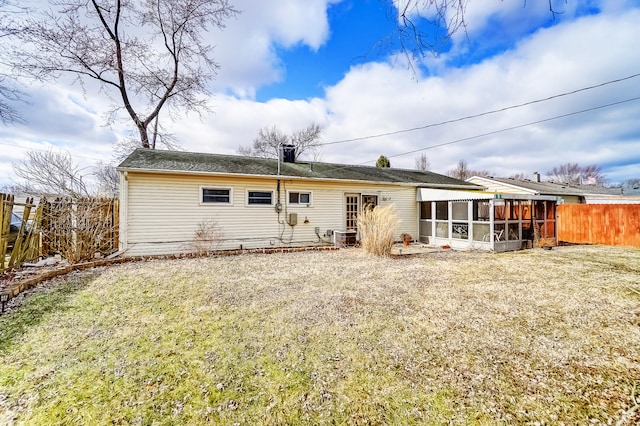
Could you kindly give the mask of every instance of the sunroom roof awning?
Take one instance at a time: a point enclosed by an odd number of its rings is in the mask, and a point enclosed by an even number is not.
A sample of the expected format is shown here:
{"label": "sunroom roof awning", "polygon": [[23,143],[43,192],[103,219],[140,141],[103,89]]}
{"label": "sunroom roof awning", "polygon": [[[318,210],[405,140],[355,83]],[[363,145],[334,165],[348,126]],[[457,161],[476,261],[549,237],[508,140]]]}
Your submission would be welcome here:
{"label": "sunroom roof awning", "polygon": [[447,190],[427,188],[418,188],[417,195],[417,202],[440,201],[458,201],[481,200],[501,199],[524,200],[541,200],[558,201],[558,197],[551,196],[520,194],[508,194],[478,191],[451,190]]}
{"label": "sunroom roof awning", "polygon": [[417,195],[417,201],[462,201],[486,199],[495,199],[497,194],[478,191],[468,191],[446,190],[427,188],[418,188]]}

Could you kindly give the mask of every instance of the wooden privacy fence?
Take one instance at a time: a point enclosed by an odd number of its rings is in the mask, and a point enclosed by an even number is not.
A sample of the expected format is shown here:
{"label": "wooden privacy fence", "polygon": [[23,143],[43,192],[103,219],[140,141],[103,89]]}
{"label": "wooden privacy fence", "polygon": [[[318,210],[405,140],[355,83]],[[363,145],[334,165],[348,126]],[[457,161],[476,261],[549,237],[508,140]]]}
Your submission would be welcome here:
{"label": "wooden privacy fence", "polygon": [[[118,200],[103,198],[87,198],[77,199],[59,198],[52,201],[42,199],[37,207],[33,202],[33,198],[28,198],[25,203],[16,203],[13,195],[0,194],[0,272],[18,267],[24,262],[32,261],[44,256],[59,254],[71,264],[92,259],[98,254],[105,256],[118,250],[118,237],[119,217]],[[19,231],[10,228],[14,205],[23,206],[22,221]]]}
{"label": "wooden privacy fence", "polygon": [[558,240],[563,242],[583,244],[599,244],[615,246],[628,246],[640,248],[640,204],[565,204],[558,206]]}
{"label": "wooden privacy fence", "polygon": [[[20,266],[24,262],[36,259],[41,255],[40,248],[40,227],[42,216],[42,206],[38,206],[34,209],[33,198],[27,198],[24,203],[16,203],[13,195],[7,194],[0,194],[0,272],[9,269]],[[18,229],[12,229],[11,225],[13,209],[16,205],[23,207],[20,223],[15,227]],[[32,215],[33,210],[36,212]],[[32,220],[28,219],[33,216]]]}
{"label": "wooden privacy fence", "polygon": [[59,253],[71,263],[93,258],[96,254],[107,255],[118,250],[118,229],[119,225],[118,200],[106,198],[82,198],[78,199],[58,198],[52,201],[44,199],[40,202],[43,206],[42,243],[42,251],[44,255]]}

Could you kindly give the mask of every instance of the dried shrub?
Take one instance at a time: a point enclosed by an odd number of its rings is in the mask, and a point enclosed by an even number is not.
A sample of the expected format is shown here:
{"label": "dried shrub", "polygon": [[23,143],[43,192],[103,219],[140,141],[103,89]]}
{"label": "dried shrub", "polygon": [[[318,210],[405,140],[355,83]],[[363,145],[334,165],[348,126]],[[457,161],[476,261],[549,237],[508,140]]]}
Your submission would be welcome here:
{"label": "dried shrub", "polygon": [[197,253],[205,254],[217,250],[222,242],[224,235],[221,228],[215,219],[207,219],[202,221],[198,224],[191,243],[192,250]]}
{"label": "dried shrub", "polygon": [[358,226],[360,231],[362,248],[368,253],[374,254],[380,256],[389,256],[394,242],[394,235],[395,229],[400,221],[397,216],[393,205],[382,207],[378,207],[371,209],[365,209],[358,219]]}
{"label": "dried shrub", "polygon": [[117,247],[118,229],[117,204],[116,200],[105,198],[81,198],[77,199],[59,198],[51,202],[43,200],[42,224],[43,254],[47,255],[58,253],[70,263],[76,263],[94,258],[96,254],[105,255],[113,253]]}

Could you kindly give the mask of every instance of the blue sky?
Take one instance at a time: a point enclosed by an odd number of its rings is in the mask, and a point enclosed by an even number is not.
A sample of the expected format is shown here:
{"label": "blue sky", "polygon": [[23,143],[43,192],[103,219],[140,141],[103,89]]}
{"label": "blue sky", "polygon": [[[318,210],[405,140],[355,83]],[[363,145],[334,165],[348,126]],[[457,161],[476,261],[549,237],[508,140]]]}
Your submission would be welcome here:
{"label": "blue sky", "polygon": [[[249,145],[261,127],[275,125],[287,133],[316,121],[324,127],[323,142],[359,139],[354,142],[324,145],[319,155],[321,161],[349,164],[374,164],[380,154],[390,157],[392,167],[414,168],[416,156],[423,152],[428,156],[432,170],[443,174],[464,159],[472,169],[486,170],[497,176],[545,171],[565,162],[600,165],[611,182],[640,177],[640,101],[628,100],[640,96],[640,77],[500,113],[433,127],[428,125],[516,105],[638,74],[640,70],[637,42],[640,38],[640,0],[552,0],[560,15],[550,14],[547,1],[497,0],[470,0],[466,12],[466,32],[457,32],[440,54],[409,59],[384,40],[393,32],[395,9],[387,2],[375,0],[263,0],[231,0],[242,15],[228,22],[226,30],[209,34],[220,70],[212,84],[211,114],[181,116],[164,122],[184,150],[236,154],[239,146]],[[23,86],[31,96],[29,104],[20,105],[29,124],[0,128],[0,186],[12,180],[11,162],[19,161],[27,150],[64,149],[86,168],[98,161],[113,161],[113,146],[130,135],[131,129],[126,117],[107,127],[104,117],[111,101],[89,84],[85,92],[65,78],[52,82]],[[590,112],[506,131],[502,130],[592,108]],[[414,127],[427,127],[418,131],[395,133]],[[386,137],[362,138],[385,133],[394,133]],[[599,107],[627,100],[617,106]]]}
{"label": "blue sky", "polygon": [[330,31],[330,35],[326,42],[316,50],[301,43],[291,47],[276,47],[278,57],[284,69],[284,80],[260,87],[255,97],[258,102],[265,102],[272,98],[305,99],[323,96],[325,87],[334,85],[342,79],[352,66],[357,66],[372,60],[379,60],[381,55],[385,56],[389,53],[382,42],[395,28],[395,23],[387,16],[392,10],[389,6],[376,0],[365,0],[355,1],[351,0],[329,5],[327,12]]}

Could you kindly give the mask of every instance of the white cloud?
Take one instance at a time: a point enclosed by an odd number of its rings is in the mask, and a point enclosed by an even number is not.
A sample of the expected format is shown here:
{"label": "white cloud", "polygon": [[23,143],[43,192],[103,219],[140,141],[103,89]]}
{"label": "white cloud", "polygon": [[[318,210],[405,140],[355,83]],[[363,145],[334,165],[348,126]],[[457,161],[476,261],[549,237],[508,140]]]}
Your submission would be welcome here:
{"label": "white cloud", "polygon": [[[172,130],[186,150],[234,154],[240,145],[249,145],[260,127],[276,125],[286,132],[315,122],[325,125],[324,142],[330,142],[422,126],[533,100],[636,73],[640,66],[635,44],[640,37],[640,10],[616,9],[610,1],[606,12],[572,21],[568,19],[524,37],[512,50],[468,67],[453,68],[444,54],[437,76],[418,75],[392,57],[388,62],[369,63],[352,68],[338,84],[327,88],[324,98],[295,101],[276,99],[261,104],[252,99],[257,87],[279,78],[279,63],[273,47],[304,43],[314,50],[331,34],[326,22],[326,1],[300,2],[293,1],[252,3],[244,0],[236,6],[245,12],[219,36],[215,57],[223,67],[216,83],[217,94],[210,103],[215,113],[202,118],[192,115],[179,119]],[[640,113],[640,101],[423,151],[436,172],[444,172],[464,158],[473,169],[486,169],[499,176],[545,170],[562,163],[601,164],[612,182],[638,176],[637,165],[640,161],[640,131],[636,120]],[[381,153],[390,157],[393,167],[413,168],[416,154],[395,155],[637,96],[638,78],[625,82],[498,114],[407,133],[324,147],[323,161],[357,164],[367,161],[372,165]],[[27,148],[61,143],[79,157],[110,159],[111,144],[123,134],[100,126],[109,102],[91,93],[85,97],[76,86],[36,90],[29,112],[35,119],[27,126],[0,128],[0,142],[13,159]],[[522,1],[498,3],[473,2],[477,7],[468,18],[488,16],[500,7],[522,7]],[[9,154],[0,159],[0,177],[6,176]],[[482,24],[477,24],[479,37],[483,33]]]}
{"label": "white cloud", "polygon": [[[407,70],[392,67],[387,64],[372,64],[352,69],[345,79],[327,91],[327,103],[332,119],[327,133],[337,139],[380,133],[434,123],[537,99],[636,73],[640,66],[640,58],[630,54],[640,34],[637,24],[640,14],[636,11],[618,15],[589,16],[540,31],[519,44],[514,50],[471,67],[460,69],[448,69],[437,77],[422,78],[412,81]],[[425,151],[431,159],[432,168],[441,172],[453,167],[459,159],[466,159],[473,168],[490,170],[497,175],[547,170],[554,165],[569,161],[587,164],[613,164],[628,156],[631,148],[640,153],[640,136],[632,118],[640,112],[640,105],[636,102],[620,108],[610,108]],[[373,162],[379,154],[392,155],[552,117],[640,95],[635,80],[495,115],[431,129],[342,145],[328,148],[325,157],[344,158],[343,152],[349,152],[352,157]],[[392,165],[412,168],[415,154],[391,158]],[[611,165],[612,180],[618,178],[617,168]],[[633,132],[631,139],[623,134]]]}
{"label": "white cloud", "polygon": [[229,21],[223,31],[212,32],[211,43],[215,46],[214,57],[221,66],[216,80],[212,86],[219,91],[230,90],[236,96],[251,98],[255,96],[256,87],[278,81],[283,77],[283,70],[275,51],[276,47],[287,48],[300,44],[308,46],[311,50],[316,50],[325,43],[330,34],[329,25],[326,11],[329,4],[338,2],[334,0],[307,0],[303,2],[296,0],[267,0],[258,2],[250,0],[235,0],[232,5],[241,12],[237,18]]}

